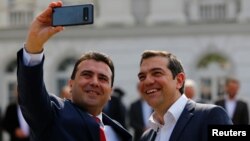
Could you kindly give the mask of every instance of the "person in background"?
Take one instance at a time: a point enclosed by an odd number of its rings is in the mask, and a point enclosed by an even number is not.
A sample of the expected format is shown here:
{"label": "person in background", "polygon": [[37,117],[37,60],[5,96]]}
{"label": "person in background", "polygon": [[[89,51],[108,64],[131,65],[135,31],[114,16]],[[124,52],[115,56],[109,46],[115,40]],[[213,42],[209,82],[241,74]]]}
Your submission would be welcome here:
{"label": "person in background", "polygon": [[[10,141],[29,141],[30,134],[29,127],[23,116],[23,115],[21,112],[20,107],[17,101],[17,100],[14,102],[9,104],[6,109],[5,114],[3,118],[3,130],[5,130],[10,136]],[[17,98],[17,90],[15,90],[15,95]]]}
{"label": "person in background", "polygon": [[[148,104],[142,97],[140,93],[139,95],[139,98],[135,101],[131,103],[131,105],[129,109],[129,123],[132,128],[134,132],[133,140],[135,141],[139,141],[140,138],[144,131],[145,131],[149,128],[149,124],[148,119],[152,113],[153,111],[151,107]],[[139,85],[137,85],[137,88],[139,94]]]}
{"label": "person in background", "polygon": [[117,87],[115,88],[114,88],[111,98],[105,106],[103,110],[103,112],[112,118],[117,121],[127,129],[127,121],[126,117],[127,113],[127,110],[125,106],[122,101],[122,97],[126,94],[125,93],[121,88]]}
{"label": "person in background", "polygon": [[188,79],[185,81],[184,90],[184,94],[185,94],[187,98],[192,99],[194,99],[196,95],[196,85],[194,81],[190,79]]}
{"label": "person in background", "polygon": [[71,100],[72,99],[71,90],[69,85],[65,85],[61,90],[60,95],[60,97],[64,99],[68,99]]}
{"label": "person in background", "polygon": [[141,137],[141,141],[187,141],[208,141],[208,125],[213,124],[225,124],[232,125],[232,122],[226,112],[222,107],[211,104],[205,104],[197,103],[192,100],[187,98],[184,93],[184,85],[186,77],[183,67],[181,63],[176,56],[169,52],[163,51],[151,50],[147,50],[141,55],[140,68],[138,75],[139,83],[139,90],[142,96],[153,109],[154,111],[151,115],[149,119],[150,124],[150,128],[145,131]]}
{"label": "person in background", "polygon": [[185,94],[187,98],[191,99],[199,103],[206,103],[205,100],[204,100],[197,98],[197,86],[195,81],[191,79],[187,79],[185,80],[184,89],[184,94]]}
{"label": "person in background", "polygon": [[232,76],[226,78],[225,87],[225,97],[216,101],[215,100],[215,104],[224,107],[227,112],[229,116],[232,120],[234,124],[249,124],[249,114],[248,107],[247,103],[237,98],[237,96],[239,92],[240,87],[240,83],[238,79]]}
{"label": "person in background", "polygon": [[[52,18],[53,8],[63,6],[61,1],[56,2],[51,2],[47,8],[33,20],[32,24],[29,27],[28,35],[23,48],[17,52],[17,75],[19,96],[18,99],[23,115],[30,127],[32,141],[131,141],[132,137],[128,131],[118,123],[102,112],[104,106],[110,98],[112,93],[115,74],[115,71],[113,63],[110,57],[102,53],[93,51],[91,52],[86,52],[76,61],[69,82],[70,89],[72,96],[72,100],[65,100],[47,92],[46,85],[44,82],[43,70],[43,66],[45,59],[45,51],[44,44],[55,34],[63,30],[62,26],[53,27],[51,26]],[[113,132],[106,132],[107,129]]]}

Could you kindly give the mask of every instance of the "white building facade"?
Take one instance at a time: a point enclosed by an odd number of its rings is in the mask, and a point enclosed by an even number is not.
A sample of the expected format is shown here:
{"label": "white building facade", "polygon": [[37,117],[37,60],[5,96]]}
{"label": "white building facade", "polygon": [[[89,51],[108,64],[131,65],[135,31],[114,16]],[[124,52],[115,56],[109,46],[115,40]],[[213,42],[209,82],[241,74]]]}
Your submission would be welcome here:
{"label": "white building facade", "polygon": [[[110,55],[114,62],[116,70],[115,77],[115,86],[118,86],[125,90],[126,94],[123,100],[127,106],[139,96],[135,86],[138,81],[137,75],[139,68],[139,59],[143,51],[148,49],[165,50],[174,53],[182,62],[188,78],[194,79],[197,82],[198,88],[197,98],[206,98],[211,103],[220,96],[222,96],[224,80],[227,75],[234,75],[240,79],[241,86],[239,98],[243,99],[250,104],[250,61],[250,0],[74,0],[63,0],[65,5],[89,3],[93,3],[95,8],[95,16],[93,25],[66,27],[66,30],[56,35],[45,44],[45,50],[46,60],[44,66],[44,78],[48,91],[58,95],[61,87],[66,83],[69,78],[72,71],[72,62],[84,52],[92,50],[103,52]],[[52,0],[0,0],[0,90],[0,105],[3,112],[8,103],[13,100],[13,91],[16,80],[16,52],[21,49],[26,37],[28,27],[32,19],[49,4]]]}

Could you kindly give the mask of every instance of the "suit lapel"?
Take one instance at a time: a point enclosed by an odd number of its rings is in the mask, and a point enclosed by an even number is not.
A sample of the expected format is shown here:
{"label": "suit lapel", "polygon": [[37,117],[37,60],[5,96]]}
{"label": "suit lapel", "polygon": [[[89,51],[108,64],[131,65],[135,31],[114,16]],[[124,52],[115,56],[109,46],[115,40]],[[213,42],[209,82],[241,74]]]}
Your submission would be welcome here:
{"label": "suit lapel", "polygon": [[237,117],[238,114],[239,116],[239,113],[237,112],[239,112],[241,108],[238,100],[236,103],[236,106],[234,110],[232,120],[235,121]]}
{"label": "suit lapel", "polygon": [[222,106],[226,111],[226,106],[225,105],[226,101],[224,99],[222,102]]}
{"label": "suit lapel", "polygon": [[96,124],[96,122],[90,115],[85,112],[84,112],[77,107],[75,107],[76,109],[80,114],[83,120],[83,121],[87,126],[89,133],[90,133],[93,140],[94,141],[98,141],[100,140],[98,134],[96,133],[99,133],[99,126],[97,122]]}
{"label": "suit lapel", "polygon": [[[143,108],[142,104],[143,106],[142,101],[139,101],[137,105],[138,108],[137,113],[138,111],[138,115],[140,119],[138,122],[139,122],[141,126],[144,126],[145,125],[143,117]],[[134,114],[136,114],[135,112]]]}
{"label": "suit lapel", "polygon": [[193,115],[192,111],[194,110],[195,103],[189,100],[188,101],[184,109],[177,122],[174,128],[171,137],[170,135],[170,140],[168,141],[177,141],[180,136],[181,136],[182,132],[182,131],[185,127],[188,122],[192,117]]}
{"label": "suit lapel", "polygon": [[100,127],[99,128],[100,124],[99,126],[97,122],[96,124],[96,120],[95,122],[94,119],[89,115],[85,117],[85,120],[88,128],[93,139],[93,141],[99,141],[100,139],[99,140],[100,137],[98,135],[100,131],[99,129]]}
{"label": "suit lapel", "polygon": [[116,122],[108,117],[107,115],[103,113],[102,116],[103,114],[103,121],[104,125],[106,125],[111,126],[113,130],[114,130],[117,135],[119,135],[119,138],[120,136],[122,140],[127,141],[131,138],[132,138],[130,134],[125,130],[127,129],[125,129],[117,122]]}

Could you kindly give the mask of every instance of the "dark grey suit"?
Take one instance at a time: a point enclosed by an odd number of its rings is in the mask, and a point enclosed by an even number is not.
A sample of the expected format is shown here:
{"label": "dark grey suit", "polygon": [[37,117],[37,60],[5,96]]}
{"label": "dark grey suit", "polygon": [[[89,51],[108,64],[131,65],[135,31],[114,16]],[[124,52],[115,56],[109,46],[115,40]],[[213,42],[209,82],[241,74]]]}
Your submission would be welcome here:
{"label": "dark grey suit", "polygon": [[[240,100],[237,100],[236,105],[236,107],[233,115],[232,120],[235,125],[242,124],[249,124],[249,114],[248,107],[247,103],[244,102]],[[215,102],[215,104],[221,106],[226,109],[225,106],[225,100],[223,99],[221,100],[219,100]]]}
{"label": "dark grey suit", "polygon": [[146,123],[144,123],[143,113],[143,109],[142,102],[144,102],[140,99],[137,100],[131,104],[129,111],[129,121],[130,125],[134,130],[134,139],[132,140],[137,141],[138,141],[146,128]]}
{"label": "dark grey suit", "polygon": [[[188,101],[176,124],[170,137],[169,141],[207,141],[208,139],[208,125],[217,124],[215,125],[226,124],[232,124],[231,120],[228,116],[224,109],[218,106],[210,104],[211,105],[205,104],[195,103],[194,101],[190,100],[188,100]],[[152,129],[148,129],[142,136],[141,141],[153,141],[149,139],[152,138],[153,133]]]}
{"label": "dark grey suit", "polygon": [[[83,109],[82,109],[68,100],[64,101],[56,96],[49,95],[45,87],[43,76],[43,67],[44,57],[41,63],[37,65],[32,67],[26,66],[23,63],[23,50],[20,50],[17,55],[18,59],[18,66],[17,70],[19,99],[21,109],[26,120],[30,126],[31,130],[31,137],[32,141],[100,141],[99,136],[99,126],[91,116]],[[122,126],[104,114],[103,115],[103,120],[104,124],[112,127],[118,136],[124,141],[131,141],[132,137]]]}

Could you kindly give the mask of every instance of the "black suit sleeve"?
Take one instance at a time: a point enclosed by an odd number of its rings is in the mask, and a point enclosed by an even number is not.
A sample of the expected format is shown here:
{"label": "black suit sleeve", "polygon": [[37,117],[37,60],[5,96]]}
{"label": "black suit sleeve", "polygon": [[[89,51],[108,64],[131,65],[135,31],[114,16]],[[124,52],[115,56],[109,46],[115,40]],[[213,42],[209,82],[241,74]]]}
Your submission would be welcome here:
{"label": "black suit sleeve", "polygon": [[235,116],[238,116],[239,120],[239,122],[238,120],[239,124],[249,124],[249,118],[248,105],[244,102],[239,102],[241,106],[239,106],[239,107],[243,108],[239,110],[240,112],[241,113],[236,112],[236,114],[239,114]]}
{"label": "black suit sleeve", "polygon": [[44,57],[40,64],[31,67],[29,66],[25,66],[23,62],[23,49],[21,49],[17,54],[17,70],[18,90],[18,94],[19,92],[18,98],[21,109],[24,116],[24,117],[31,128],[38,133],[43,131],[46,127],[53,119],[53,108],[52,110],[50,99],[47,90],[46,90],[43,78],[43,67]]}
{"label": "black suit sleeve", "polygon": [[[229,117],[225,110],[225,109],[220,106],[216,106],[210,110],[209,111],[208,115],[207,116],[206,125],[231,125],[233,124],[231,119]],[[202,140],[207,141],[208,139],[208,135],[207,126],[203,126],[203,133]]]}

